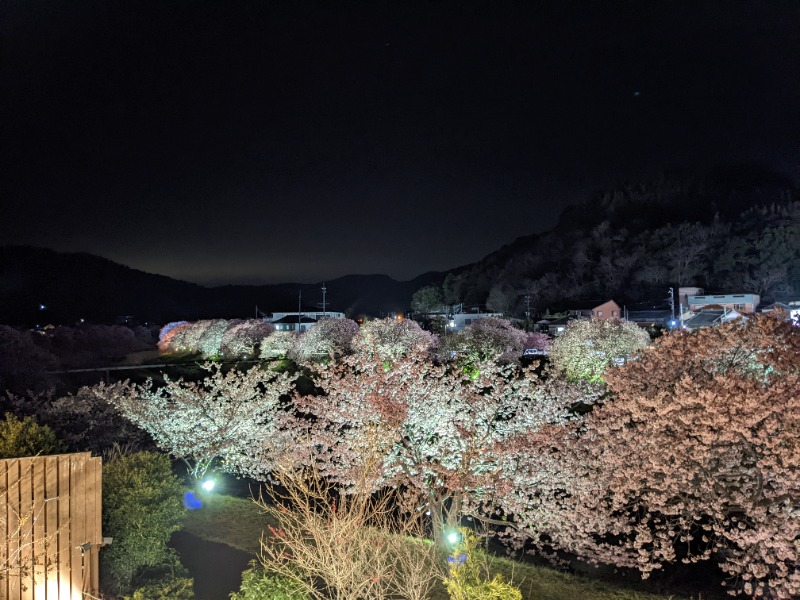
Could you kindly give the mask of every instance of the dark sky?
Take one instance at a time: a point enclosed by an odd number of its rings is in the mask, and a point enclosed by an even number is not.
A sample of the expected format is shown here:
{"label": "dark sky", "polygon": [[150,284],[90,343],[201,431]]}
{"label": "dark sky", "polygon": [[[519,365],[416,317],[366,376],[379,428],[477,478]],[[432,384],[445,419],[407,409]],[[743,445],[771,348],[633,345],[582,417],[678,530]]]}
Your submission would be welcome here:
{"label": "dark sky", "polygon": [[5,0],[0,3],[0,84],[2,155],[0,242],[96,253],[136,268],[202,283],[315,281],[352,273],[385,273],[400,279],[473,262],[516,237],[551,228],[563,207],[604,186],[669,169],[753,161],[798,178],[800,159],[800,2],[763,1],[497,2],[370,2],[102,0],[93,1]]}

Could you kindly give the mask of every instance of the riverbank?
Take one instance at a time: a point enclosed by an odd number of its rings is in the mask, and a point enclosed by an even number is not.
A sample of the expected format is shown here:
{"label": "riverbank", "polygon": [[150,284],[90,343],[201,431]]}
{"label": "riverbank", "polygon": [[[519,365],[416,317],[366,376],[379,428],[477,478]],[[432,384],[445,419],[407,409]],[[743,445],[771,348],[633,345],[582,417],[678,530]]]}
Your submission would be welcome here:
{"label": "riverbank", "polygon": [[[490,573],[499,573],[519,587],[525,600],[650,600],[681,600],[680,596],[651,594],[606,582],[568,574],[544,567],[497,557],[487,556]],[[224,545],[243,555],[255,558],[259,552],[261,535],[269,523],[268,518],[253,500],[220,495],[208,497],[203,507],[190,513],[183,532],[207,542]],[[206,562],[202,560],[193,566],[184,562],[196,579],[196,589],[217,566],[213,553],[219,553],[227,570],[230,551],[216,546],[209,546],[202,551],[209,555]],[[447,596],[443,589],[437,589],[430,600],[446,600]],[[198,596],[198,600],[218,600],[213,596]]]}

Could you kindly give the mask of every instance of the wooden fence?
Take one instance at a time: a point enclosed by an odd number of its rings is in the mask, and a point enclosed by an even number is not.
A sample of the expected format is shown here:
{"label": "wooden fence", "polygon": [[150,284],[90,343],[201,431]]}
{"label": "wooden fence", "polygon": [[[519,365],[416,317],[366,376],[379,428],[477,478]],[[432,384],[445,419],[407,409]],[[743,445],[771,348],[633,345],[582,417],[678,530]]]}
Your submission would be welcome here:
{"label": "wooden fence", "polygon": [[98,552],[102,543],[101,510],[102,467],[100,458],[84,453],[0,460],[0,600],[86,600],[99,596]]}

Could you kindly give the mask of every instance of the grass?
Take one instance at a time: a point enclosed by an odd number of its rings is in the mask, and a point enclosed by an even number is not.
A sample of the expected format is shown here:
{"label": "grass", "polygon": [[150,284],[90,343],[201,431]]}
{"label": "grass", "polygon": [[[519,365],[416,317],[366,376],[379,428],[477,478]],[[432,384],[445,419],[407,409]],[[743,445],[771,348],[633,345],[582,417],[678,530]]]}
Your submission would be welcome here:
{"label": "grass", "polygon": [[[650,594],[605,582],[568,574],[544,567],[497,557],[486,555],[487,566],[492,575],[499,573],[520,588],[524,600],[679,600],[679,596],[669,596]],[[195,536],[211,541],[223,543],[255,555],[259,553],[262,532],[270,522],[266,514],[251,500],[215,494],[208,497],[203,508],[189,513],[184,529]],[[447,595],[442,586],[437,586],[430,600],[447,600]]]}
{"label": "grass", "polygon": [[204,501],[204,505],[201,509],[189,512],[183,529],[196,536],[209,541],[219,542],[255,555],[259,554],[261,534],[268,524],[273,524],[265,513],[251,500],[211,493]]}

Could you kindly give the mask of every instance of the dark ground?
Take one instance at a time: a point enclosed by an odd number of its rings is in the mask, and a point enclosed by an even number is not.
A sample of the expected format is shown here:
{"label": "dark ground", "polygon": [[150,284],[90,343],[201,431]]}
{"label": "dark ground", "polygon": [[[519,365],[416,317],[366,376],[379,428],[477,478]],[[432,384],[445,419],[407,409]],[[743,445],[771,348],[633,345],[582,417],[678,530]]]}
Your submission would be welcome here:
{"label": "dark ground", "polygon": [[206,541],[183,531],[173,534],[170,544],[179,554],[182,562],[194,579],[194,589],[197,600],[228,600],[230,593],[240,589],[242,572],[248,568],[248,563],[255,557],[245,552],[220,543]]}

